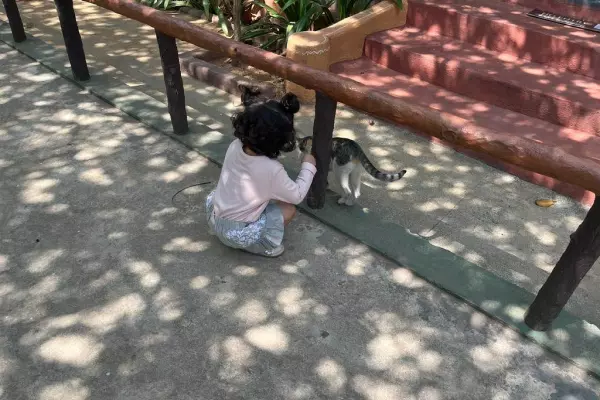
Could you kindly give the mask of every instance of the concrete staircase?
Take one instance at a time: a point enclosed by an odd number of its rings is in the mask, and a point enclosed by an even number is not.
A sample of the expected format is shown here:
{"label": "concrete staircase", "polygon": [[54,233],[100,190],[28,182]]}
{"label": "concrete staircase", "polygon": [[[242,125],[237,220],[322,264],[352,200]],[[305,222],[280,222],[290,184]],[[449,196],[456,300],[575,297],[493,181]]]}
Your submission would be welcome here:
{"label": "concrete staircase", "polygon": [[[532,18],[526,15],[533,7],[532,0],[521,0],[521,4],[493,0],[409,0],[407,25],[403,28],[380,32],[367,38],[362,58],[333,65],[332,71],[402,99],[469,120],[487,128],[566,148],[577,154],[600,161],[600,34],[581,30]],[[592,196],[579,188],[471,154],[523,178],[587,202]],[[544,10],[600,22],[600,12],[578,7],[555,4],[545,0]]]}

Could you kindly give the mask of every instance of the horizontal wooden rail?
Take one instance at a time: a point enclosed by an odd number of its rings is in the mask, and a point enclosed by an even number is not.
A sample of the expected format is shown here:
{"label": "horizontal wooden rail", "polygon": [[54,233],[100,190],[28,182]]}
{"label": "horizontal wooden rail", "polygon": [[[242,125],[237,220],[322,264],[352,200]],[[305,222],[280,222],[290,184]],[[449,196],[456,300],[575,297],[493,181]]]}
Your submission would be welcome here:
{"label": "horizontal wooden rail", "polygon": [[592,160],[570,154],[559,148],[512,136],[476,126],[463,119],[413,104],[374,90],[364,85],[325,71],[318,70],[255,47],[237,42],[131,0],[84,0],[148,25],[170,36],[206,49],[220,53],[308,88],[320,91],[335,100],[370,114],[407,126],[462,147],[492,156],[497,159],[558,180],[576,185],[595,193],[600,193],[600,164]]}

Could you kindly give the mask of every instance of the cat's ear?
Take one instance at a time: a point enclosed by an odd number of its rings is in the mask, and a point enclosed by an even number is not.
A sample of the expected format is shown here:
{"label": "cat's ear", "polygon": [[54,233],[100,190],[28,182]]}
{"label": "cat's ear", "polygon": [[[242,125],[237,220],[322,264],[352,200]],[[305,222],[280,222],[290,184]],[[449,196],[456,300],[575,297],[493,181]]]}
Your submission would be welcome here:
{"label": "cat's ear", "polygon": [[253,103],[253,100],[261,94],[260,88],[253,86],[249,86],[245,84],[238,85],[238,89],[241,94],[241,102],[245,107]]}
{"label": "cat's ear", "polygon": [[297,96],[292,93],[288,93],[283,96],[283,97],[280,102],[283,108],[289,113],[294,114],[298,112],[300,108],[300,103]]}

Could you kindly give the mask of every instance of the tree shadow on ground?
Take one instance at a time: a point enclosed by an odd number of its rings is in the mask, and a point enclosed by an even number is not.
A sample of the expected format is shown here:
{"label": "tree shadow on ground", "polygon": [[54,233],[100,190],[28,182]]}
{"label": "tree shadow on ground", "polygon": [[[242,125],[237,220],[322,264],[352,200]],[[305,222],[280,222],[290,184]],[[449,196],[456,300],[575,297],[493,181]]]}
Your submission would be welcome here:
{"label": "tree shadow on ground", "polygon": [[[395,223],[428,239],[433,244],[444,248],[533,293],[537,292],[567,245],[569,235],[577,228],[587,209],[574,201],[501,172],[443,146],[431,142],[402,127],[394,126],[340,106],[336,122],[336,135],[355,139],[363,146],[377,166],[387,171],[394,171],[406,168],[410,171],[402,181],[386,184],[367,178],[359,205],[381,216],[384,221]],[[76,10],[84,43],[92,67],[99,61],[98,67],[118,76],[126,83],[164,102],[164,82],[153,29],[88,3],[76,3]],[[187,103],[199,111],[198,120],[213,129],[227,134],[230,113],[235,108],[230,96],[184,76]],[[33,25],[31,31],[43,40],[62,46],[62,38],[53,3],[29,1],[20,4],[24,20]],[[595,324],[600,324],[600,309],[594,305],[600,301],[600,292],[596,291],[599,266],[595,265],[567,305],[569,311]],[[298,119],[298,127],[302,134],[311,134],[313,113],[307,106],[303,114]],[[477,31],[472,33],[474,41],[494,41],[500,33]],[[539,208],[533,203],[540,198],[558,199],[557,205],[548,209]],[[431,21],[432,26],[452,31],[458,28],[455,21]],[[453,111],[461,112],[468,118],[484,113],[484,109],[464,107]],[[180,53],[193,50],[193,46],[178,41]],[[506,42],[507,49],[523,44],[513,42]],[[296,166],[297,160],[289,160],[285,165]],[[119,46],[108,40],[117,37]],[[544,78],[536,77],[542,86]],[[532,126],[522,126],[526,132]]]}
{"label": "tree shadow on ground", "polygon": [[156,132],[152,132],[17,54],[2,46],[0,82],[0,222],[0,397],[13,400],[188,399],[484,399],[594,399],[600,386],[585,372],[550,354],[510,330],[433,287],[363,246],[303,215],[298,218],[286,237],[287,252],[279,259],[267,260],[225,248],[206,232],[202,204],[212,185],[193,186],[172,198],[179,190],[201,182],[216,181],[219,171],[213,164]]}

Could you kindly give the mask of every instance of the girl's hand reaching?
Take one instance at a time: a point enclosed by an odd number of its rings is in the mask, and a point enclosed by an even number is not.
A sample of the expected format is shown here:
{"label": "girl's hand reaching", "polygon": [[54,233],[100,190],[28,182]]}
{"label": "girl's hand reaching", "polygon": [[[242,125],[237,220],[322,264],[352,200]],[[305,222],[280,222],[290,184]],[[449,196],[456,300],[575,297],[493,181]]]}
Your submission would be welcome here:
{"label": "girl's hand reaching", "polygon": [[315,157],[310,154],[305,154],[303,158],[302,162],[307,162],[313,165],[314,166],[316,166],[316,161]]}

